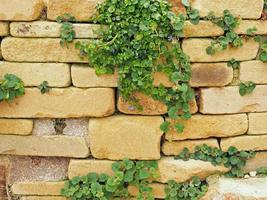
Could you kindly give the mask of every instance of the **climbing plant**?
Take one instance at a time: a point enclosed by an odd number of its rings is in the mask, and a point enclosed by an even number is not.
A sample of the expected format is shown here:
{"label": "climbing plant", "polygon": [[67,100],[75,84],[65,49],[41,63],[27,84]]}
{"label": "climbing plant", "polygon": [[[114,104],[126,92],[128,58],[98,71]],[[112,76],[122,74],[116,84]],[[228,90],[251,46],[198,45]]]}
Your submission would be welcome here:
{"label": "climbing plant", "polygon": [[191,159],[207,161],[212,163],[214,165],[222,165],[230,169],[229,173],[224,174],[229,177],[243,177],[244,175],[242,168],[246,165],[246,161],[254,157],[256,153],[252,151],[240,151],[235,147],[229,147],[228,151],[223,151],[220,149],[216,147],[211,147],[205,144],[204,145],[196,146],[193,152],[190,152],[188,148],[184,148],[184,149],[179,155],[174,158],[176,159],[180,159],[187,160]]}
{"label": "climbing plant", "polygon": [[68,47],[70,42],[71,43],[72,43],[75,37],[75,33],[73,25],[74,24],[70,23],[76,21],[75,17],[69,14],[70,13],[65,13],[64,15],[60,16],[57,17],[57,22],[62,24],[60,30],[60,36],[61,38],[60,45],[64,47],[66,45]]}
{"label": "climbing plant", "polygon": [[[129,1],[111,0],[107,0],[97,6],[98,13],[94,18],[94,22],[107,25],[108,29],[103,33],[103,37],[99,40],[95,40],[89,43],[77,43],[76,48],[80,49],[80,54],[88,58],[89,65],[95,69],[97,75],[108,74],[113,74],[116,67],[118,70],[118,87],[120,94],[124,100],[130,102],[136,110],[142,108],[138,104],[138,100],[135,96],[135,92],[140,92],[166,104],[168,108],[168,116],[173,119],[187,119],[191,117],[189,106],[188,102],[194,98],[194,92],[188,84],[191,76],[190,59],[180,48],[179,38],[183,36],[183,28],[186,16],[171,12],[169,3],[165,0],[152,1],[150,0],[135,0]],[[165,73],[174,86],[169,89],[161,84],[158,88],[153,85],[153,74],[159,71]],[[199,20],[197,12],[187,6],[188,16],[194,24]],[[170,123],[166,122],[160,127],[164,132],[168,131],[170,127]],[[182,132],[184,128],[182,124],[175,124],[174,127],[178,132]],[[187,5],[186,1],[182,2]]]}
{"label": "climbing plant", "polygon": [[13,100],[17,97],[23,96],[25,94],[25,90],[23,81],[18,77],[12,74],[6,74],[2,80],[0,80],[0,102],[3,101],[7,101],[9,102]]}

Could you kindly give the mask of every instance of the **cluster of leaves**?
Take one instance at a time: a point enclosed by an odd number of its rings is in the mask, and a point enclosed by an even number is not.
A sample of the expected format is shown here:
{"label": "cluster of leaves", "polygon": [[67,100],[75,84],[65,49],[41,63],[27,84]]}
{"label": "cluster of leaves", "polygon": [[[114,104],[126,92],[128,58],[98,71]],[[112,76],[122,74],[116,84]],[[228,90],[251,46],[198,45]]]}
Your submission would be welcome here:
{"label": "cluster of leaves", "polygon": [[262,167],[257,170],[257,175],[267,175],[267,167]]}
{"label": "cluster of leaves", "polygon": [[[176,119],[180,118],[187,119],[191,117],[188,102],[194,98],[194,91],[190,87],[188,83],[191,77],[190,61],[188,56],[184,54],[179,43],[179,39],[183,34],[183,28],[186,17],[181,14],[177,15],[170,11],[170,4],[165,0],[159,0],[155,1],[147,0],[107,0],[97,6],[98,13],[94,18],[94,22],[107,25],[108,29],[103,32],[103,36],[100,40],[96,40],[88,43],[76,43],[76,47],[80,50],[81,55],[88,58],[89,63],[95,70],[97,75],[108,74],[113,74],[116,67],[119,75],[118,82],[118,87],[120,94],[124,100],[132,103],[134,108],[138,110],[138,99],[134,97],[135,92],[140,92],[166,104],[168,108],[169,118]],[[157,71],[161,71],[167,74],[170,80],[173,84],[173,88],[167,88],[162,85],[156,88],[153,84],[153,74]],[[160,127],[165,133],[170,129],[170,123],[166,122]],[[189,16],[195,23],[197,20],[196,11],[189,12]],[[183,125],[179,124],[174,125],[178,132],[183,132]],[[187,5],[187,1],[182,1]]]}
{"label": "cluster of leaves", "polygon": [[255,39],[255,41],[259,43],[260,45],[260,52],[261,50],[259,58],[262,62],[265,62],[263,63],[267,62],[267,40],[265,40],[260,36],[256,36]]}
{"label": "cluster of leaves", "polygon": [[264,0],[264,11],[267,11],[267,0]]}
{"label": "cluster of leaves", "polygon": [[179,183],[176,182],[172,180],[167,183],[169,184],[165,187],[165,191],[166,197],[165,195],[165,200],[195,200],[199,199],[205,195],[208,190],[208,185],[206,181],[202,181],[197,177],[192,177],[192,178],[189,182]]}
{"label": "cluster of leaves", "polygon": [[241,82],[239,86],[239,92],[241,96],[244,96],[252,93],[256,87],[256,84],[250,81],[246,82]]}
{"label": "cluster of leaves", "polygon": [[193,153],[192,153],[186,148],[177,156],[174,158],[179,159],[187,160],[191,159],[200,160],[211,162],[214,165],[222,165],[230,169],[229,173],[224,174],[229,177],[244,177],[244,173],[242,172],[242,168],[246,165],[246,161],[254,157],[256,153],[251,151],[238,151],[238,149],[234,147],[229,147],[228,151],[225,152],[220,149],[216,147],[211,147],[205,144],[200,146],[196,146]]}
{"label": "cluster of leaves", "polygon": [[130,160],[126,159],[124,160],[113,163],[112,168],[115,176],[110,176],[103,174],[98,175],[95,173],[90,173],[86,176],[76,177],[66,182],[65,187],[61,191],[61,195],[62,195],[73,200],[102,200],[117,199],[128,198],[129,194],[127,188],[130,185],[137,187],[139,191],[137,198],[139,200],[153,200],[152,188],[147,185],[157,177],[157,170],[158,166],[156,161],[140,161],[134,162]]}
{"label": "cluster of leaves", "polygon": [[187,16],[192,24],[196,25],[198,24],[200,20],[199,11],[197,9],[193,9],[191,8],[189,0],[182,0],[182,4],[185,6],[186,10]]}
{"label": "cluster of leaves", "polygon": [[223,14],[223,17],[215,17],[214,13],[210,12],[206,19],[211,21],[215,24],[222,28],[225,32],[226,33],[222,36],[218,37],[217,40],[213,41],[210,46],[206,49],[207,54],[212,55],[213,55],[217,52],[223,51],[224,50],[230,45],[236,48],[241,46],[243,45],[242,38],[237,34],[236,34],[234,30],[239,26],[239,18],[235,17],[231,14],[229,10],[225,10]]}
{"label": "cluster of leaves", "polygon": [[66,45],[68,47],[70,42],[71,43],[72,43],[75,37],[75,33],[73,25],[74,24],[70,23],[76,21],[75,17],[67,13],[66,13],[62,16],[58,16],[56,20],[57,22],[62,24],[60,30],[60,35],[61,39],[60,44],[63,48]]}
{"label": "cluster of leaves", "polygon": [[239,69],[240,67],[240,62],[236,60],[234,58],[232,59],[229,61],[228,61],[227,65],[228,67],[232,67],[234,69]]}
{"label": "cluster of leaves", "polygon": [[17,97],[23,96],[25,94],[25,90],[23,81],[19,78],[16,76],[12,74],[6,74],[4,77],[4,79],[0,80],[0,102],[5,100],[7,101],[11,101],[15,99]]}
{"label": "cluster of leaves", "polygon": [[43,94],[47,93],[51,90],[50,89],[48,85],[48,82],[47,81],[43,81],[38,87],[38,88],[41,92]]}

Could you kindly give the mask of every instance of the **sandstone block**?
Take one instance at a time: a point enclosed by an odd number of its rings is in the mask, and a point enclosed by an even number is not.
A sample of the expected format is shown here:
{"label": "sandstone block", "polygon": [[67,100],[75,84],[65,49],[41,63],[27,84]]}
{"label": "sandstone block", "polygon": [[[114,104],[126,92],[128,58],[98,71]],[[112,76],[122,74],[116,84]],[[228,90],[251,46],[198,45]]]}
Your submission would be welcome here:
{"label": "sandstone block", "polygon": [[22,136],[2,135],[0,138],[0,154],[9,155],[14,155],[37,156],[71,157],[84,158],[89,156],[89,150],[86,143],[84,138],[79,137],[59,136],[46,136],[42,137],[34,136]]}
{"label": "sandstone block", "polygon": [[246,114],[228,115],[204,115],[196,114],[198,115],[193,115],[191,119],[187,120],[177,120],[186,126],[182,134],[177,134],[176,130],[172,129],[165,136],[167,140],[178,140],[193,139],[197,139],[213,137],[228,137],[245,134],[248,129],[248,120]]}
{"label": "sandstone block", "polygon": [[208,55],[206,52],[206,48],[211,45],[212,40],[210,39],[188,39],[183,41],[182,47],[185,53],[190,56],[191,62],[213,62],[228,61],[232,59],[233,58],[240,61],[246,60],[250,60],[256,58],[258,52],[259,46],[259,44],[253,40],[243,41],[244,45],[242,47],[238,48],[234,48],[229,46],[226,50],[219,52],[218,52],[214,55]]}
{"label": "sandstone block", "polygon": [[160,143],[161,137],[163,133],[160,129],[160,126],[164,119],[158,116],[153,117],[145,116],[130,116],[118,115],[112,117],[97,119],[91,119],[89,122],[89,137],[90,147],[93,157],[100,159],[104,159],[105,158],[113,160],[121,160],[125,158],[133,159],[146,160],[155,160],[160,158]]}
{"label": "sandstone block", "polygon": [[0,22],[0,36],[5,36],[9,34],[9,24],[6,22]]}
{"label": "sandstone block", "polygon": [[239,88],[234,86],[233,87],[217,88],[208,88],[200,90],[200,112],[207,114],[214,114],[235,113],[256,112],[260,112],[267,111],[267,86],[258,85],[252,94],[244,96],[240,96],[239,92]]}
{"label": "sandstone block", "polygon": [[58,196],[25,196],[20,198],[22,199],[20,200],[67,200],[67,198]]}
{"label": "sandstone block", "polygon": [[4,77],[5,74],[10,73],[16,75],[22,79],[24,83],[25,86],[36,86],[40,85],[43,81],[48,81],[49,86],[52,87],[65,87],[70,86],[71,82],[70,73],[70,68],[68,64],[52,63],[25,63],[5,62],[1,62],[0,60],[0,77]]}
{"label": "sandstone block", "polygon": [[[60,43],[60,39],[52,38],[14,38],[8,37],[3,40],[1,45],[3,58],[8,61],[25,62],[62,62],[85,63],[89,62],[85,59],[81,59],[79,55],[79,50],[75,48],[75,44],[78,40],[74,40],[74,42],[69,45],[69,48],[65,47],[61,47]],[[79,40],[82,41],[87,41],[85,40]]]}
{"label": "sandstone block", "polygon": [[14,183],[11,188],[13,194],[18,195],[26,195],[31,196],[29,195],[48,196],[60,196],[60,192],[61,190],[64,186],[65,182],[16,182],[18,183]]}
{"label": "sandstone block", "polygon": [[22,119],[0,119],[0,135],[2,134],[6,134],[23,135],[27,135],[31,134],[33,127],[33,122],[32,120]]}
{"label": "sandstone block", "polygon": [[[150,115],[157,115],[166,114],[167,112],[167,106],[163,103],[159,101],[155,100],[151,97],[149,97],[141,93],[135,93],[134,96],[139,102],[138,102],[142,107],[144,109],[140,110],[135,106],[131,104],[132,103],[125,101],[120,95],[118,101],[117,106],[120,112],[127,114],[131,114]],[[199,110],[198,109],[195,99],[189,102],[189,104],[191,113],[195,113]]]}
{"label": "sandstone block", "polygon": [[174,180],[178,182],[183,182],[188,180],[192,178],[192,176],[197,176],[201,178],[202,179],[204,179],[209,176],[217,173],[221,174],[225,173],[229,170],[228,169],[222,166],[214,166],[209,162],[200,161],[196,160],[182,161],[184,160],[176,160],[175,161],[173,157],[163,157],[158,163],[159,167],[159,171],[160,177],[158,181],[162,183],[166,183],[170,180]]}
{"label": "sandstone block", "polygon": [[194,2],[193,0],[191,5],[193,9],[198,9],[201,17],[207,16],[212,10],[216,16],[222,16],[224,10],[229,10],[232,14],[236,16],[240,16],[241,18],[250,19],[257,19],[261,17],[262,10],[263,8],[263,0],[233,0],[229,1],[213,0],[195,0]]}
{"label": "sandstone block", "polygon": [[266,124],[267,117],[267,113],[249,113],[249,127],[248,134],[254,135],[261,134],[267,134],[267,122]]}
{"label": "sandstone block", "polygon": [[[17,37],[37,37],[43,38],[47,37],[52,38],[60,37],[60,29],[62,25],[56,22],[40,21],[36,21],[34,22],[14,22],[10,24],[10,32],[12,36]],[[97,31],[101,30],[102,26],[94,24],[79,24],[75,23],[73,25],[75,33],[75,38],[99,38]]]}
{"label": "sandstone block", "polygon": [[242,62],[240,66],[240,74],[239,79],[244,82],[249,81],[251,81],[257,84],[267,84],[267,63],[264,63],[260,61],[249,61],[247,62]]}
{"label": "sandstone block", "polygon": [[184,27],[184,36],[185,38],[194,37],[210,37],[219,36],[224,34],[224,30],[213,23],[209,21],[202,21],[202,20],[196,25],[192,24],[190,21],[186,21]]}
{"label": "sandstone block", "polygon": [[174,142],[169,142],[165,141],[162,148],[163,154],[168,156],[173,155],[173,156],[178,155],[182,152],[184,148],[188,148],[190,152],[193,152],[196,146],[198,146],[206,144],[209,146],[214,147],[219,147],[218,141],[215,139],[205,139],[201,140],[190,140]]}
{"label": "sandstone block", "polygon": [[39,18],[44,8],[44,4],[42,0],[22,0],[24,1],[18,0],[12,0],[12,4],[9,0],[1,0],[0,3],[1,7],[0,8],[0,21],[31,21],[35,20]]}
{"label": "sandstone block", "polygon": [[110,115],[114,112],[115,108],[114,97],[114,90],[109,88],[101,88],[81,89],[75,88],[57,89],[53,89],[48,93],[42,95],[39,89],[33,88],[27,88],[24,96],[16,99],[12,103],[4,102],[0,103],[0,117],[11,118],[68,118],[89,117],[87,116],[96,117],[101,117]]}
{"label": "sandstone block", "polygon": [[89,173],[97,173],[99,174],[104,173],[111,176],[115,174],[113,173],[112,169],[112,165],[113,161],[105,160],[91,160],[93,159],[87,160],[78,160],[72,159],[70,162],[68,170],[68,175],[69,179],[71,179],[76,176],[83,176],[88,174]]}
{"label": "sandstone block", "polygon": [[76,65],[72,65],[71,70],[72,81],[74,86],[77,87],[117,87],[117,83],[118,75],[117,73],[110,75],[103,75],[97,76],[94,69],[89,67],[88,65],[74,64]]}
{"label": "sandstone block", "polygon": [[248,160],[245,167],[242,169],[246,172],[256,171],[256,170],[260,168],[265,167],[267,166],[267,152],[257,152],[256,156],[253,158]]}
{"label": "sandstone block", "polygon": [[254,27],[258,30],[254,32],[256,33],[255,34],[259,35],[263,35],[267,34],[267,21],[261,20],[243,20],[239,22],[241,23],[240,24],[235,30],[235,32],[239,34],[247,34],[247,32],[248,28],[252,28]]}
{"label": "sandstone block", "polygon": [[258,151],[267,150],[267,142],[266,144],[267,139],[267,135],[263,135],[261,136],[243,136],[239,137],[225,138],[221,140],[221,148],[226,151],[231,146],[233,146],[240,150],[249,150]]}
{"label": "sandstone block", "polygon": [[97,4],[103,1],[104,0],[50,0],[48,1],[47,10],[47,18],[50,20],[56,20],[57,16],[62,16],[63,14],[68,13],[74,16],[75,16],[76,20],[79,21],[90,21],[90,18],[96,13],[96,9],[95,8]]}

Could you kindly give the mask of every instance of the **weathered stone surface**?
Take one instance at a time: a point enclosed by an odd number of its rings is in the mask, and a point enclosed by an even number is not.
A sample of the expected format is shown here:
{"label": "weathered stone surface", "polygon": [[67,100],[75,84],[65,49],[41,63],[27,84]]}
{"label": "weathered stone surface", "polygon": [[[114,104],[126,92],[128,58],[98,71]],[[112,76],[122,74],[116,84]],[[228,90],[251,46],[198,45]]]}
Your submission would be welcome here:
{"label": "weathered stone surface", "polygon": [[214,114],[235,113],[256,112],[260,112],[267,111],[267,86],[258,85],[255,89],[252,94],[241,97],[239,93],[239,88],[234,86],[233,87],[217,88],[209,88],[200,90],[200,112],[207,114]]}
{"label": "weathered stone surface", "polygon": [[22,136],[2,135],[0,142],[0,154],[9,155],[15,155],[46,156],[71,157],[84,158],[89,155],[89,150],[86,143],[84,139],[79,137],[59,136],[46,136],[42,137],[34,136],[25,136],[27,137]]}
{"label": "weathered stone surface", "polygon": [[248,160],[245,167],[242,169],[246,172],[256,171],[258,169],[263,167],[267,167],[267,152],[257,152],[256,156],[253,158]]}
{"label": "weathered stone surface", "polygon": [[26,195],[31,196],[29,195],[47,196],[51,196],[55,195],[56,196],[60,196],[60,192],[63,187],[65,182],[16,182],[18,183],[14,183],[11,188],[12,193],[18,195]]}
{"label": "weathered stone surface", "polygon": [[0,22],[0,36],[5,36],[9,34],[9,24],[6,22]]}
{"label": "weathered stone surface", "polygon": [[2,134],[6,134],[23,135],[27,135],[31,134],[33,127],[33,122],[32,120],[22,119],[0,119],[0,135]]}
{"label": "weathered stone surface", "polygon": [[92,155],[96,158],[101,159],[107,158],[113,160],[120,160],[125,158],[134,159],[147,160],[160,159],[160,143],[161,137],[163,133],[160,129],[160,126],[163,121],[163,118],[158,116],[153,117],[145,116],[130,116],[118,115],[112,117],[97,119],[91,119],[89,122],[89,137],[90,147]]}
{"label": "weathered stone surface", "polygon": [[90,21],[90,18],[96,13],[96,9],[95,8],[97,4],[103,1],[104,0],[51,0],[48,2],[47,15],[48,19],[51,20],[56,20],[57,16],[62,16],[63,14],[68,13],[74,16],[76,16],[75,17],[77,21]]}
{"label": "weathered stone surface", "polygon": [[228,200],[266,200],[267,198],[267,192],[266,188],[267,182],[267,178],[258,178],[240,179],[236,179],[224,178],[222,177],[213,183],[209,185],[209,189],[205,196],[201,199],[204,200],[209,200],[213,199]]}
{"label": "weathered stone surface", "polygon": [[263,0],[233,0],[229,1],[213,0],[194,0],[191,5],[193,9],[198,9],[201,17],[207,16],[211,11],[217,16],[222,16],[224,10],[229,10],[232,14],[236,16],[240,16],[241,18],[250,19],[257,19],[261,17],[261,15],[263,7]]}
{"label": "weathered stone surface", "polygon": [[44,8],[44,4],[42,0],[22,0],[24,1],[18,0],[12,0],[12,3],[10,3],[10,0],[1,0],[0,3],[1,7],[0,8],[0,21],[31,21],[35,20],[39,18]]}
{"label": "weathered stone surface", "polygon": [[215,139],[205,139],[201,140],[190,140],[175,142],[168,142],[166,141],[163,143],[162,150],[164,154],[164,155],[168,155],[168,156],[172,155],[176,155],[180,154],[183,150],[184,148],[188,148],[190,152],[193,152],[196,146],[201,146],[199,145],[207,144],[208,146],[215,147],[219,147],[218,141]]}
{"label": "weathered stone surface", "polygon": [[[67,62],[80,63],[84,63],[89,62],[85,59],[81,59],[79,55],[79,50],[75,48],[75,44],[77,40],[70,44],[69,48],[61,47],[60,43],[60,39],[52,38],[14,38],[8,37],[3,39],[1,46],[2,50],[2,54],[5,60],[9,61],[26,62]],[[78,40],[81,41],[87,41],[85,40]]]}
{"label": "weathered stone surface", "polygon": [[54,87],[65,87],[70,86],[71,82],[70,73],[70,68],[68,64],[52,63],[25,63],[5,62],[1,62],[0,60],[0,77],[4,77],[5,74],[10,73],[16,75],[22,79],[24,83],[25,86],[36,86],[40,85],[43,81],[48,81],[49,86]]}
{"label": "weathered stone surface", "polygon": [[242,20],[241,19],[240,24],[235,30],[236,33],[241,34],[247,34],[247,30],[250,28],[256,27],[255,28],[257,29],[254,33],[258,35],[263,35],[267,34],[267,21],[263,20]]}
{"label": "weathered stone surface", "polygon": [[242,62],[240,66],[240,75],[239,77],[242,82],[251,81],[257,84],[267,84],[267,63],[264,63],[260,61],[250,61],[246,62]]}
{"label": "weathered stone surface", "polygon": [[229,67],[228,67],[226,63],[207,63],[203,64],[199,63],[196,63],[191,65],[192,71],[192,76],[190,81],[190,85],[193,87],[197,87],[224,86],[230,84],[233,79],[233,69]]}
{"label": "weathered stone surface", "polygon": [[[164,199],[165,197],[165,193],[164,188],[165,190],[165,184],[155,183],[153,183],[149,185],[153,190],[153,194],[154,198],[159,199]],[[129,186],[128,189],[128,190],[131,195],[136,197],[138,195],[138,191],[139,192],[137,187],[133,186]]]}
{"label": "weathered stone surface", "polygon": [[232,59],[233,58],[240,61],[245,60],[250,60],[256,58],[257,52],[258,54],[259,44],[253,40],[243,41],[244,45],[242,47],[238,48],[234,48],[229,46],[226,50],[219,52],[218,52],[214,55],[208,55],[206,52],[206,48],[211,45],[212,40],[210,39],[188,39],[183,41],[182,47],[185,53],[190,56],[190,60],[193,62],[211,62],[228,61]]}
{"label": "weathered stone surface", "polygon": [[220,173],[225,173],[229,170],[228,169],[222,166],[214,166],[209,162],[200,161],[194,160],[185,161],[181,160],[176,160],[172,157],[165,157],[158,161],[159,171],[159,173],[160,177],[158,181],[162,183],[166,183],[170,180],[174,180],[178,182],[183,182],[189,180],[193,176],[197,176],[203,179],[213,174]]}
{"label": "weathered stone surface", "polygon": [[89,67],[88,65],[76,64],[71,66],[71,73],[73,85],[76,87],[117,87],[117,83],[118,75],[119,74],[115,73],[112,75],[105,75],[97,76],[94,69]]}
{"label": "weathered stone surface", "polygon": [[39,89],[31,88],[27,89],[23,97],[18,98],[11,103],[4,102],[0,103],[0,117],[17,118],[69,118],[86,117],[90,116],[95,117],[101,117],[110,115],[114,112],[115,108],[114,97],[114,93],[113,89],[107,88],[102,88],[80,89],[76,88],[56,89],[52,89],[49,93],[43,94],[40,93]]}
{"label": "weathered stone surface", "polygon": [[199,24],[195,25],[190,22],[191,21],[186,21],[184,27],[184,37],[188,38],[189,37],[204,37],[219,36],[224,34],[224,30],[213,23],[209,21],[200,21]]}
{"label": "weathered stone surface", "polygon": [[99,174],[104,173],[108,175],[114,175],[113,171],[112,170],[112,165],[113,161],[105,160],[91,160],[93,159],[87,160],[78,160],[72,159],[70,162],[68,170],[68,175],[69,179],[71,179],[76,176],[83,176],[88,174],[89,173],[97,173]]}
{"label": "weathered stone surface", "polygon": [[[60,32],[61,24],[56,22],[40,21],[37,21],[33,22],[14,22],[10,24],[10,32],[12,36],[17,37],[52,37],[52,38],[56,37],[60,37]],[[73,24],[73,25],[75,33],[75,38],[99,38],[97,31],[101,30],[101,26],[100,25],[92,24],[75,24],[77,23]]]}
{"label": "weathered stone surface", "polygon": [[258,151],[267,150],[267,142],[266,144],[267,139],[267,135],[264,135],[260,136],[244,136],[238,137],[226,138],[222,139],[220,144],[223,151],[224,150],[229,150],[227,149],[231,146],[233,146],[240,150],[249,150]]}
{"label": "weathered stone surface", "polygon": [[[125,101],[121,96],[119,96],[117,104],[118,110],[123,113],[127,114],[131,114],[150,115],[155,115],[166,114],[167,112],[167,106],[163,103],[159,101],[155,100],[151,97],[149,97],[141,93],[135,93],[134,96],[138,101],[138,102],[143,108],[142,110],[138,110],[138,108],[130,103],[130,102]],[[196,113],[198,110],[198,108],[195,100],[191,100],[189,104],[191,113]]]}
{"label": "weathered stone surface", "polygon": [[5,200],[7,199],[6,184],[6,175],[7,177],[6,171],[7,171],[5,166],[0,162],[0,198],[1,200]]}
{"label": "weathered stone surface", "polygon": [[67,200],[67,198],[58,196],[25,196],[20,198],[22,199],[20,200]]}
{"label": "weathered stone surface", "polygon": [[254,135],[261,134],[267,134],[267,122],[266,124],[267,118],[267,113],[249,113],[249,127],[248,134]]}
{"label": "weathered stone surface", "polygon": [[228,137],[245,134],[248,129],[248,120],[246,114],[228,115],[204,115],[196,114],[198,115],[193,115],[191,119],[187,120],[179,120],[185,127],[183,134],[177,134],[176,130],[172,129],[165,135],[166,139],[171,140],[179,140],[204,138],[215,137]]}

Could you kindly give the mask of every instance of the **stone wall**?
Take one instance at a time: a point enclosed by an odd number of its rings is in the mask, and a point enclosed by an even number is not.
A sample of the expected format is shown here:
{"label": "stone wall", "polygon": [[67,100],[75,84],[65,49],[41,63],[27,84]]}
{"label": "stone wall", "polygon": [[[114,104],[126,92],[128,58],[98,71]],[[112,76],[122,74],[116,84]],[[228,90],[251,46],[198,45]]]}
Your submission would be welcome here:
{"label": "stone wall", "polygon": [[[249,161],[246,171],[252,171],[261,166],[267,167],[267,64],[256,59],[259,51],[259,44],[253,40],[244,41],[243,47],[237,49],[231,48],[212,56],[206,54],[206,49],[213,37],[223,35],[224,31],[211,22],[202,20],[196,26],[186,21],[185,28],[185,37],[182,43],[183,51],[190,56],[192,63],[192,77],[190,84],[197,93],[196,99],[190,103],[192,118],[184,122],[186,128],[182,134],[171,131],[165,135],[159,128],[162,122],[169,119],[163,117],[167,110],[165,105],[142,94],[136,94],[144,110],[140,111],[132,109],[128,103],[123,101],[117,92],[117,74],[97,76],[92,68],[87,67],[86,60],[81,60],[73,43],[67,48],[60,47],[60,24],[55,22],[56,18],[65,13],[73,14],[78,21],[74,26],[77,40],[84,41],[99,37],[93,32],[100,27],[87,21],[94,13],[98,0],[0,0],[0,79],[7,73],[12,73],[21,78],[27,87],[25,95],[12,102],[0,102],[0,199],[6,199],[5,189],[11,199],[36,200],[65,200],[59,196],[65,179],[91,172],[102,172],[113,174],[110,167],[114,160],[120,160],[126,157],[135,160],[159,160],[159,183],[153,185],[156,198],[164,198],[162,183],[172,179],[180,182],[188,180],[194,175],[204,178],[215,173],[224,173],[228,169],[218,166],[216,167],[207,162],[191,160],[187,162],[173,159],[185,146],[192,150],[196,145],[205,144],[226,150],[230,145],[242,150],[262,151],[255,158]],[[267,21],[261,20],[263,8],[263,0],[194,0],[191,6],[199,10],[202,18],[213,10],[217,16],[221,16],[223,10],[227,9],[243,19],[236,32],[243,35],[249,27],[256,27],[258,36],[267,34]],[[253,81],[258,85],[251,95],[240,97],[236,80]],[[155,85],[162,83],[166,86],[172,87],[165,74],[155,73]],[[35,87],[46,80],[53,89],[44,95]],[[241,62],[240,71],[227,67],[227,62],[233,58]],[[267,196],[254,196],[249,193],[253,199],[267,199]],[[266,181],[262,191],[267,191]]]}

